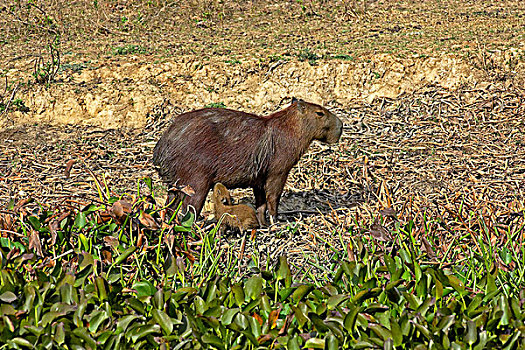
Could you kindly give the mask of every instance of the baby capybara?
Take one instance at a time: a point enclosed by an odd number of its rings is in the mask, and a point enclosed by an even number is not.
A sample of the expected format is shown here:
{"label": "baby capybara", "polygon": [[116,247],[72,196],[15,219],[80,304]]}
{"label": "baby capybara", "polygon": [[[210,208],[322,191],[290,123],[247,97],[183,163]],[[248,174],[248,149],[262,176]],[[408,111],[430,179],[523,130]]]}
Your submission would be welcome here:
{"label": "baby capybara", "polygon": [[[199,216],[209,190],[220,181],[228,188],[253,188],[258,219],[261,225],[266,224],[265,216],[266,208],[273,219],[277,219],[279,201],[288,175],[291,169],[305,152],[313,140],[318,140],[328,143],[337,143],[342,133],[343,124],[340,119],[321,106],[300,100],[294,99],[289,107],[268,116],[260,116],[243,112],[220,108],[210,108],[184,113],[176,117],[155,146],[153,160],[163,180],[170,185],[177,183],[181,185],[189,185],[196,191],[193,196],[184,198],[183,206],[192,205]],[[168,199],[175,195],[170,193]]]}
{"label": "baby capybara", "polygon": [[222,216],[222,224],[231,228],[238,228],[242,232],[249,229],[253,229],[258,227],[258,221],[255,210],[250,206],[243,204],[232,205],[231,197],[227,188],[222,183],[217,183],[214,187],[213,191],[214,215],[218,222]]}

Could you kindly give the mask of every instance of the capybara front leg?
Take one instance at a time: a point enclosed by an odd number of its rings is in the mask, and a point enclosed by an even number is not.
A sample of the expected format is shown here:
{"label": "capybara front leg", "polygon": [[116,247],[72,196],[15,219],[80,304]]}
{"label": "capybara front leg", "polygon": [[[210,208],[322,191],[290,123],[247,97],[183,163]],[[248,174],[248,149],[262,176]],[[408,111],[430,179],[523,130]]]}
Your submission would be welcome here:
{"label": "capybara front leg", "polygon": [[278,208],[279,202],[286,180],[286,176],[275,176],[268,179],[265,186],[266,194],[266,199],[267,207],[269,214],[272,219],[273,223],[277,222]]}
{"label": "capybara front leg", "polygon": [[264,189],[265,188],[261,186],[259,187],[253,187],[253,189],[257,214],[257,218],[260,226],[266,226],[267,224],[265,216],[266,212],[267,205],[266,204],[266,194]]}

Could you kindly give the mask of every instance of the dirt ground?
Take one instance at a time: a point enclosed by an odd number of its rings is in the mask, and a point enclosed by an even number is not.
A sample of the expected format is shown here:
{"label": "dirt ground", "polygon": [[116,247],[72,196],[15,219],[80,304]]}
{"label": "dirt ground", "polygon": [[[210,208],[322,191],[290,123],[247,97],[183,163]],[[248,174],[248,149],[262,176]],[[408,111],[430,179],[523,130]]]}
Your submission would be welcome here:
{"label": "dirt ground", "polygon": [[[264,233],[259,246],[273,257],[285,250],[297,256],[314,251],[330,254],[329,248],[320,242],[337,240],[339,235],[376,233],[370,227],[376,218],[386,219],[384,225],[395,225],[387,217],[420,222],[425,215],[466,224],[456,229],[439,226],[430,244],[445,255],[454,234],[472,229],[460,208],[485,215],[495,234],[487,238],[498,244],[506,244],[498,234],[523,223],[525,180],[524,66],[525,8],[519,1],[486,2],[476,1],[256,1],[246,2],[193,0],[183,5],[158,1],[127,1],[69,2],[48,0],[36,7],[20,7],[17,1],[0,7],[8,21],[0,22],[0,41],[4,54],[0,56],[0,74],[6,78],[0,84],[0,107],[11,105],[7,111],[0,111],[0,205],[29,196],[53,207],[72,199],[81,203],[97,198],[91,172],[104,179],[115,193],[134,195],[139,179],[149,175],[160,188],[160,182],[150,162],[153,147],[172,117],[181,112],[220,102],[229,108],[264,114],[286,107],[293,96],[325,105],[344,120],[345,128],[340,144],[331,147],[315,143],[291,173],[281,204],[281,224],[275,230],[292,239],[276,241],[275,235]],[[49,43],[60,33],[60,66],[52,82],[35,84],[35,58],[50,62]],[[237,198],[251,201],[249,190],[236,193]],[[69,175],[64,171],[69,160],[75,161]],[[348,232],[358,222],[358,231]],[[429,228],[421,226],[418,235]]]}

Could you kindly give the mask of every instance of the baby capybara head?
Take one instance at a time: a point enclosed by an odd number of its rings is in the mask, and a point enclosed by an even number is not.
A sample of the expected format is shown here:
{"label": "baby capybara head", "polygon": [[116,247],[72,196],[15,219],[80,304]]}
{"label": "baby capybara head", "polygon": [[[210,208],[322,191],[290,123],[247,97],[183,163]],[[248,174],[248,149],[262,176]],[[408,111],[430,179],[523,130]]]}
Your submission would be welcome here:
{"label": "baby capybara head", "polygon": [[306,123],[306,127],[314,132],[313,139],[332,144],[338,142],[342,134],[343,128],[343,124],[341,120],[325,108],[319,105],[311,103],[308,103],[302,100],[293,98],[292,100],[292,104],[297,104],[297,111],[302,114],[303,119]]}
{"label": "baby capybara head", "polygon": [[232,205],[231,195],[230,194],[227,188],[221,183],[216,183],[213,189],[213,201],[216,207],[218,203],[221,203],[225,205]]}

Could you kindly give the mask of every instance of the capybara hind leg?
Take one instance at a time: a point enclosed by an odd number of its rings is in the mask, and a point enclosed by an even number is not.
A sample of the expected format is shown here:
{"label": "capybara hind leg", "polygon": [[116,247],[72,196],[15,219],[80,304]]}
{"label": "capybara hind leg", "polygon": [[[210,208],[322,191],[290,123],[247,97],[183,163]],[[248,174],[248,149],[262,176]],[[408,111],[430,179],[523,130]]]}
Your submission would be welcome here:
{"label": "capybara hind leg", "polygon": [[205,184],[206,185],[203,185],[198,188],[194,188],[195,193],[190,197],[186,197],[183,204],[184,208],[187,208],[188,206],[192,206],[195,210],[196,219],[199,216],[204,205],[206,198],[207,195],[209,191],[209,186]]}
{"label": "capybara hind leg", "polygon": [[172,213],[177,209],[180,202],[183,198],[182,194],[178,191],[174,191],[170,190],[169,189],[165,205],[167,206]]}
{"label": "capybara hind leg", "polygon": [[253,189],[257,214],[257,218],[260,226],[267,225],[266,219],[265,217],[267,205],[266,207],[266,194],[263,187],[253,187]]}

